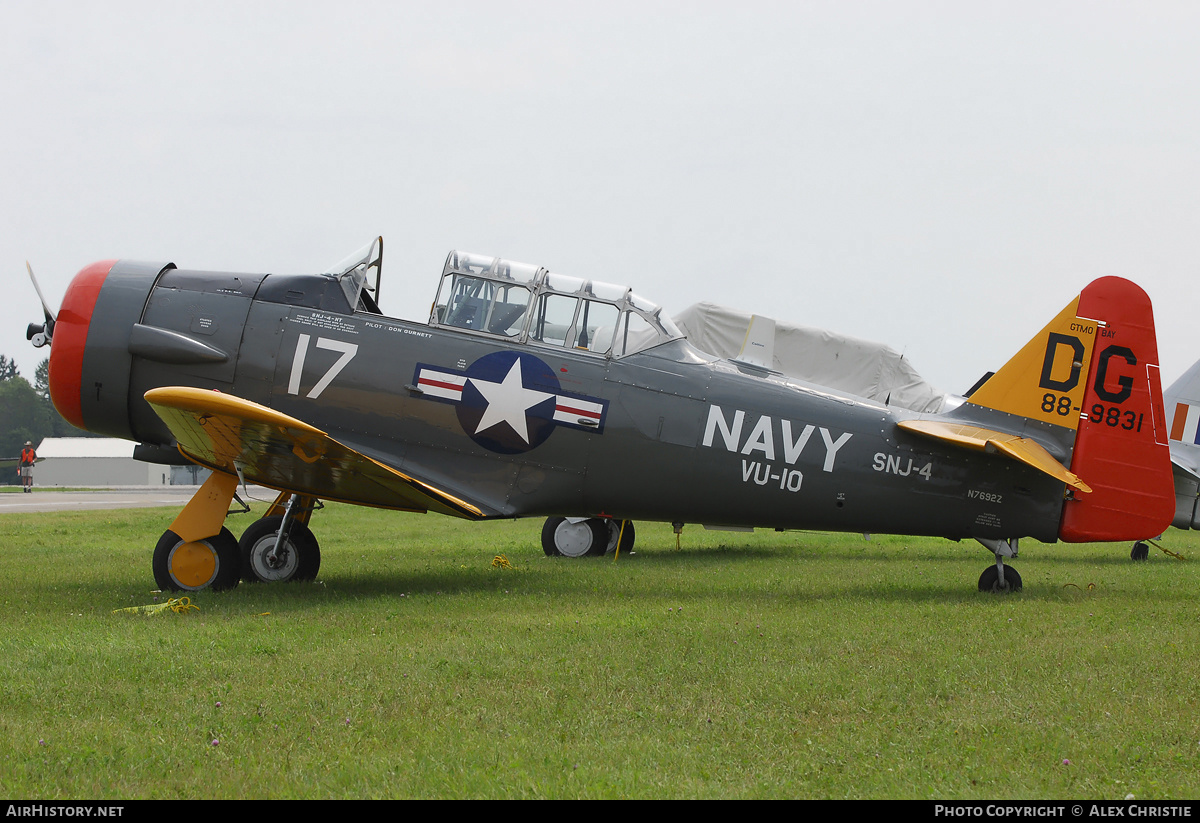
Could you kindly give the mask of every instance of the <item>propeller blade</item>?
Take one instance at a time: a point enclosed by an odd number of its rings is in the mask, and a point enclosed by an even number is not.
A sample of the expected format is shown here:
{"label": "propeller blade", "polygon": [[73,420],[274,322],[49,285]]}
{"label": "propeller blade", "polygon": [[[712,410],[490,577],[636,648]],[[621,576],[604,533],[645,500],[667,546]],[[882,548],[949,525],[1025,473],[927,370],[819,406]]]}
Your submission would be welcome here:
{"label": "propeller blade", "polygon": [[44,337],[41,342],[34,341],[36,346],[40,346],[49,341],[52,335],[54,326],[56,322],[56,316],[49,306],[41,290],[37,280],[28,261],[26,261],[26,265],[30,278],[37,293],[43,309],[46,322],[44,329]]}
{"label": "propeller blade", "polygon": [[41,290],[37,280],[28,261],[26,261],[26,265],[28,273],[42,305],[46,319],[51,323],[56,322],[56,315],[50,308]]}

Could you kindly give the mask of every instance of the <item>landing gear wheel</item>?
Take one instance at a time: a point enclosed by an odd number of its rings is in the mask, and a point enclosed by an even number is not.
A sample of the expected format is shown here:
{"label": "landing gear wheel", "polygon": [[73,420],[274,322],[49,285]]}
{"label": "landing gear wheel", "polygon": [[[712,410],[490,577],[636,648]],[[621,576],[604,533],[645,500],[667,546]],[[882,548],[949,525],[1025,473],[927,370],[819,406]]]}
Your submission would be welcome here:
{"label": "landing gear wheel", "polygon": [[574,522],[562,517],[552,517],[547,519],[542,531],[542,547],[547,556],[577,557],[602,555],[607,547],[610,538],[606,521],[594,518]]}
{"label": "landing gear wheel", "polygon": [[1131,559],[1136,562],[1144,561],[1148,560],[1149,548],[1148,544],[1142,541],[1138,541],[1133,546],[1131,552]]}
{"label": "landing gear wheel", "polygon": [[237,540],[227,528],[223,527],[218,535],[189,543],[170,530],[164,532],[154,550],[152,566],[157,586],[164,591],[197,591],[205,589],[220,591],[235,588],[241,576],[241,556]]}
{"label": "landing gear wheel", "polygon": [[984,570],[979,579],[978,587],[981,592],[1013,592],[1022,590],[1022,578],[1012,566],[1005,565],[1004,570],[1005,586],[1000,588],[998,567],[992,564]]}
{"label": "landing gear wheel", "polygon": [[261,518],[247,528],[239,542],[242,559],[242,570],[246,582],[278,582],[315,579],[319,570],[320,562],[319,544],[310,529],[297,521],[292,523],[277,555],[273,556],[277,535],[283,518],[278,516]]}
{"label": "landing gear wheel", "polygon": [[[612,554],[617,548],[617,542],[621,534],[621,521],[616,519],[607,519],[608,529],[608,539],[605,551],[606,554]],[[632,550],[635,539],[635,529],[632,521],[625,521],[624,532],[620,548],[620,554],[627,554]]]}

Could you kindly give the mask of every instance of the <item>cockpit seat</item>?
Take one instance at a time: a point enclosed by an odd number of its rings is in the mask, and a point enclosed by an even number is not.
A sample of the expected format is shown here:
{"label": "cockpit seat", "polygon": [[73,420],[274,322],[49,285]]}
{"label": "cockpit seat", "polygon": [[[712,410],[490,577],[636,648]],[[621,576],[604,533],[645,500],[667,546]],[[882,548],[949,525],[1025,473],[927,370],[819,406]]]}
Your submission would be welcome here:
{"label": "cockpit seat", "polygon": [[487,330],[492,333],[511,336],[520,333],[522,327],[512,328],[513,324],[526,312],[526,305],[507,305],[497,304],[493,310],[493,315]]}
{"label": "cockpit seat", "polygon": [[479,298],[469,297],[460,301],[446,321],[447,325],[461,328],[478,329],[483,315],[487,308],[487,302]]}

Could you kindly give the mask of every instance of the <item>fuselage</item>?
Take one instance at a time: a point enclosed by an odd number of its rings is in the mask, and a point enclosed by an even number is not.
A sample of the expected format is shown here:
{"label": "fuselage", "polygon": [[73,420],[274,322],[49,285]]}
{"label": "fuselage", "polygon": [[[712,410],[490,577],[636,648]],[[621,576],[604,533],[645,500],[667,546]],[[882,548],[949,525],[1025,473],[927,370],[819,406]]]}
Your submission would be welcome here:
{"label": "fuselage", "polygon": [[[517,343],[483,332],[405,321],[351,308],[327,277],[186,272],[162,265],[119,262],[104,273],[99,285],[68,296],[54,343],[50,378],[56,404],[78,426],[151,445],[171,445],[172,437],[141,396],[159,386],[192,386],[234,394],[310,423],[356,451],[474,502],[489,516],[575,515],[734,526],[995,538],[1025,536],[1055,540],[1064,500],[1063,483],[1004,457],[955,449],[896,429],[900,420],[930,417],[840,393],[700,352],[681,338],[621,357],[537,341]],[[294,489],[338,500],[337,488]]]}

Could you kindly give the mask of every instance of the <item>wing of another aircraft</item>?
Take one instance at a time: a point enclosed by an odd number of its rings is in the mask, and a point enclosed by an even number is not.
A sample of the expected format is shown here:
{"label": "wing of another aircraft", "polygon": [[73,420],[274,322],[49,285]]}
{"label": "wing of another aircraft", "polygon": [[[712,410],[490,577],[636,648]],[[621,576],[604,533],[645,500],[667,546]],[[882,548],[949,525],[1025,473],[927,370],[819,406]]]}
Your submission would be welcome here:
{"label": "wing of another aircraft", "polygon": [[231,475],[240,472],[245,478],[264,485],[330,499],[399,510],[430,511],[471,519],[485,516],[480,508],[368,457],[334,439],[313,426],[259,404],[227,394],[188,387],[162,387],[145,393],[146,400],[172,431],[185,457]]}
{"label": "wing of another aircraft", "polygon": [[[0,458],[0,469],[13,468],[20,468],[20,457],[14,457],[12,458]],[[46,458],[38,457],[35,462],[38,463],[42,462]]]}

